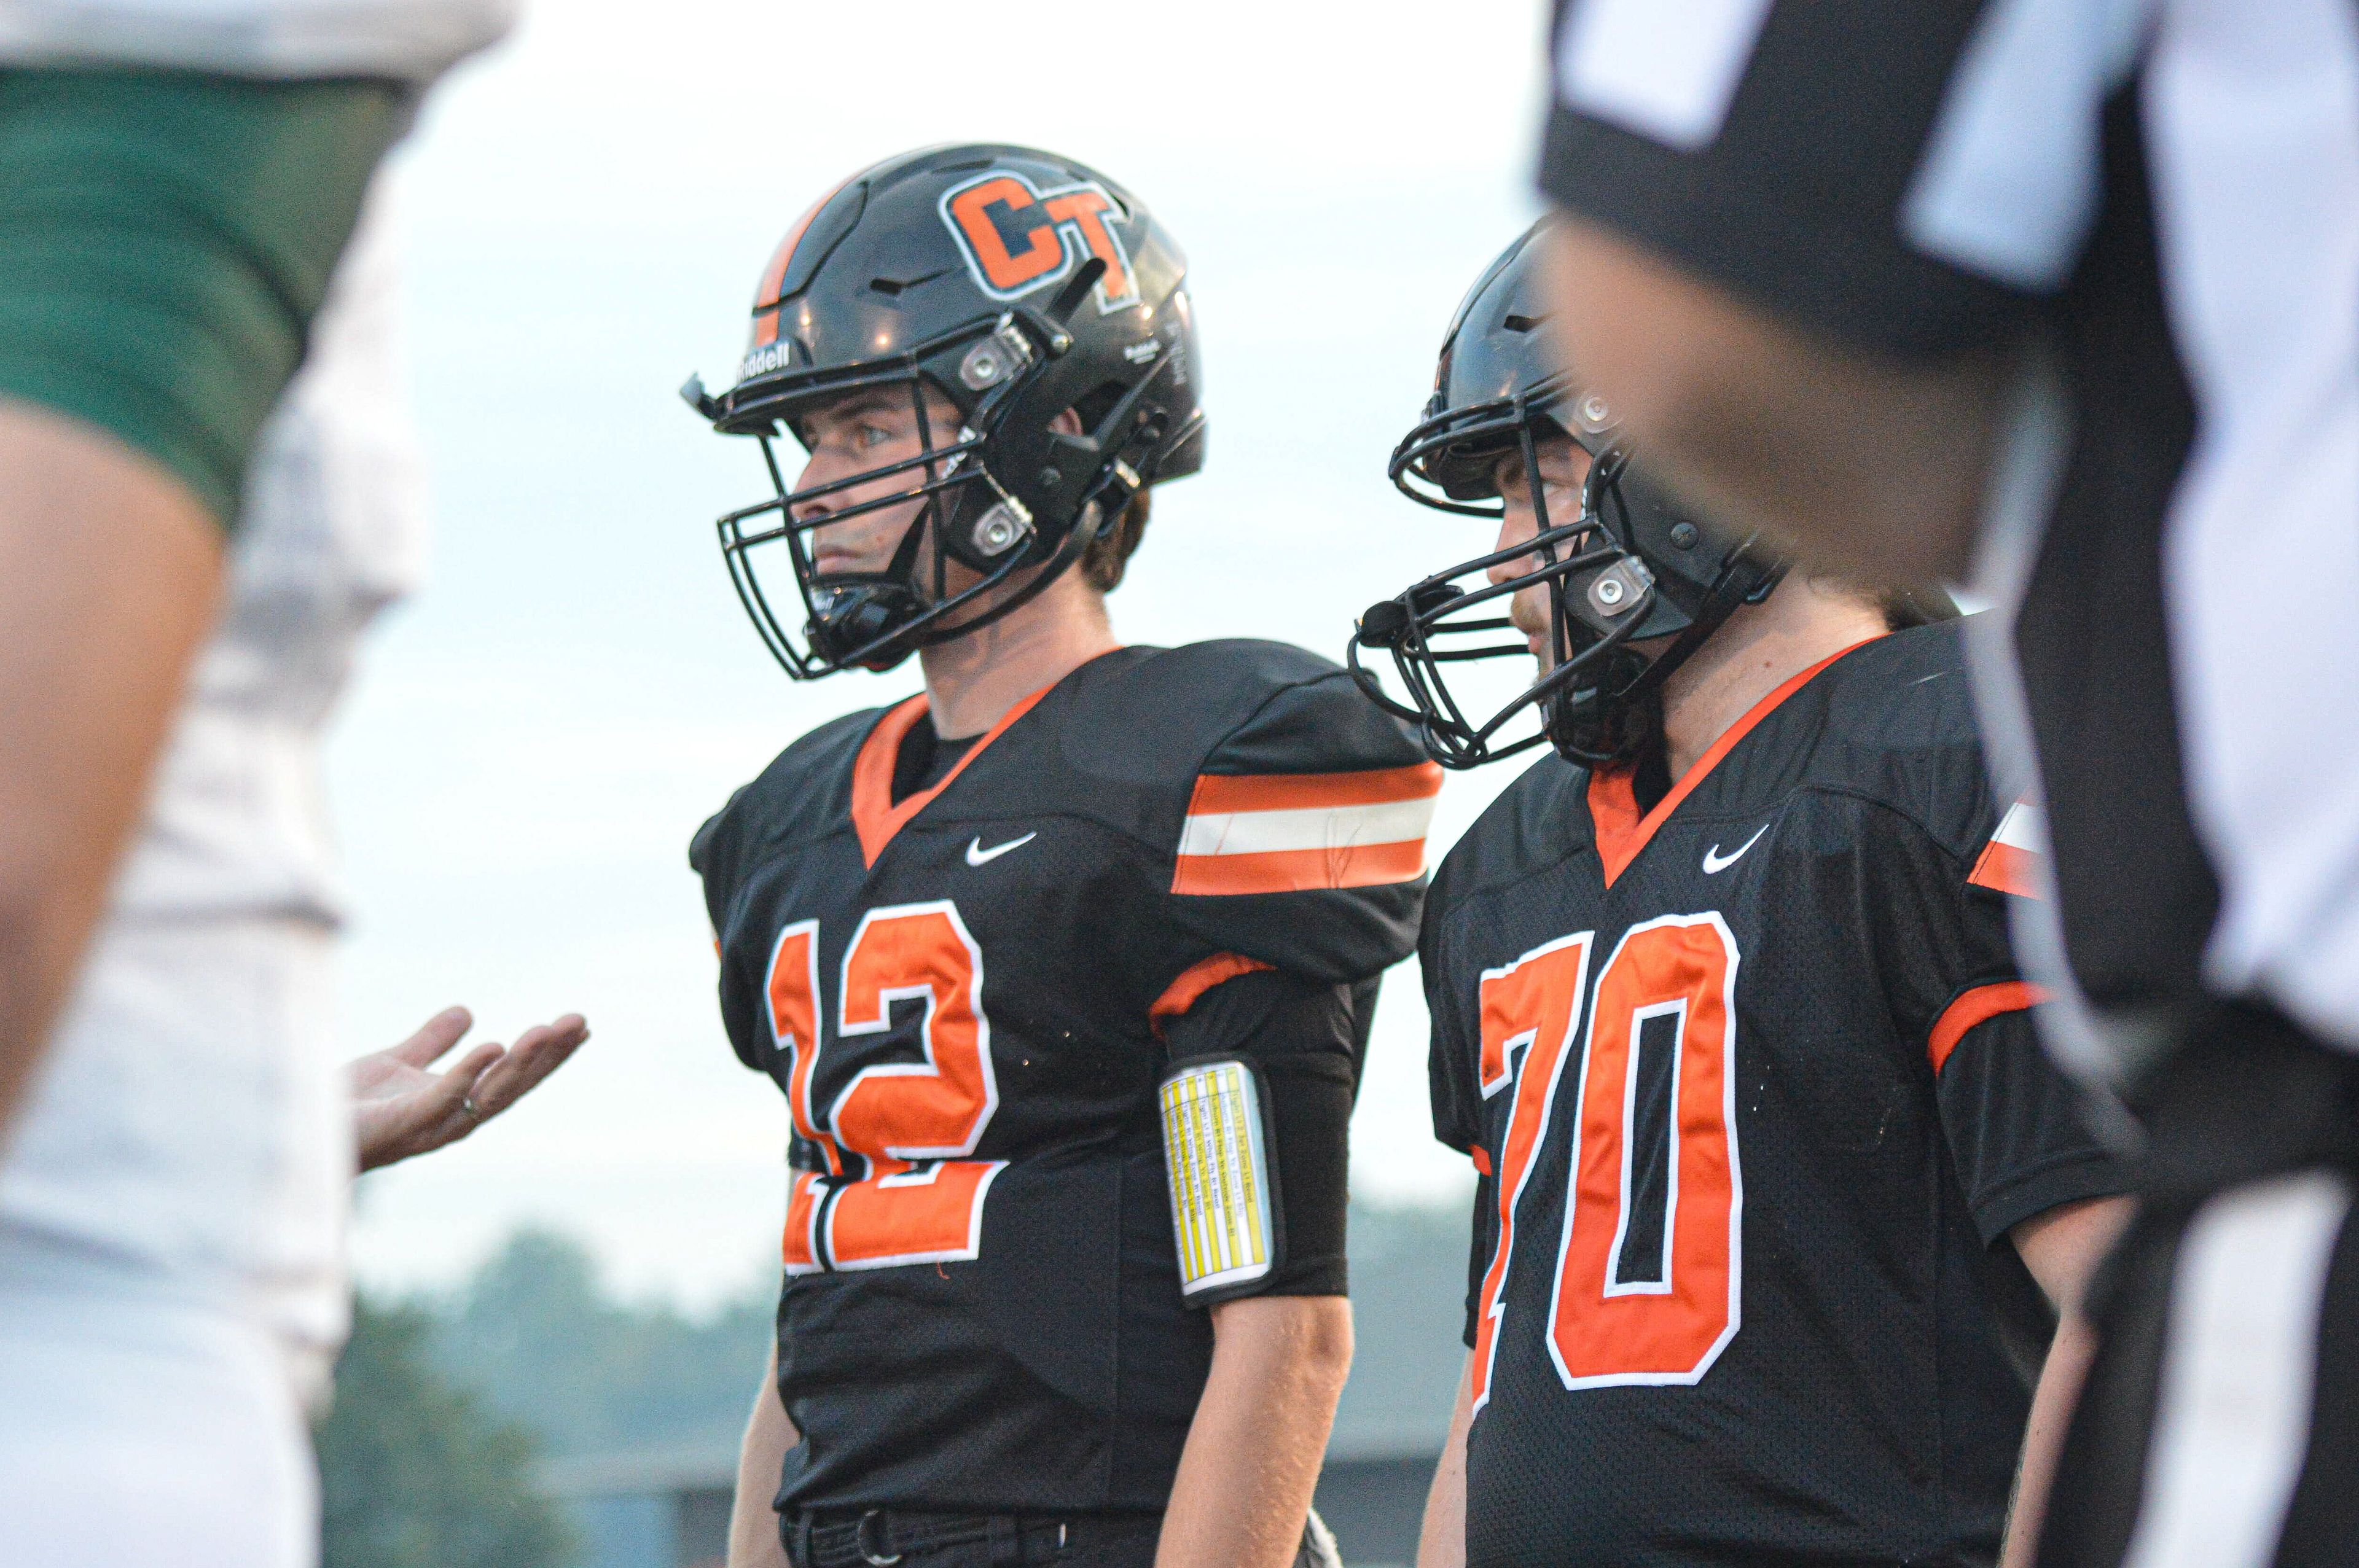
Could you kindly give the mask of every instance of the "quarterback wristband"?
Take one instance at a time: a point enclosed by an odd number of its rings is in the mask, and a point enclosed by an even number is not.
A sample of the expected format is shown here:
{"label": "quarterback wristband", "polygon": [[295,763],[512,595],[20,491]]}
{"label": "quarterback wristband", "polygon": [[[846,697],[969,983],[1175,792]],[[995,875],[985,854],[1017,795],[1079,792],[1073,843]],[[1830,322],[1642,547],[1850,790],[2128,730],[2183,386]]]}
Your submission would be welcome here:
{"label": "quarterback wristband", "polygon": [[225,527],[233,525],[258,432],[300,362],[308,332],[380,157],[407,126],[413,98],[399,83],[357,81],[259,82],[169,70],[0,70],[0,395],[39,405],[107,431],[175,474]]}
{"label": "quarterback wristband", "polygon": [[1233,1055],[1191,1058],[1176,1065],[1158,1086],[1158,1105],[1183,1299],[1199,1305],[1250,1292],[1284,1262],[1284,1223],[1267,1083],[1258,1067],[1246,1057]]}

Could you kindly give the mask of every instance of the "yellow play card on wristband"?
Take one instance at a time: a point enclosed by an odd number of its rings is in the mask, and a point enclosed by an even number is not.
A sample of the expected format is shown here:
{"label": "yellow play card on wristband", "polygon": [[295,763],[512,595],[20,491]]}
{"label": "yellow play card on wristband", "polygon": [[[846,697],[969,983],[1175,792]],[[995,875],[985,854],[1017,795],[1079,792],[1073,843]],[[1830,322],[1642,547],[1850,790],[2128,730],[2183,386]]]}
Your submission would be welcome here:
{"label": "yellow play card on wristband", "polygon": [[1249,1064],[1230,1058],[1188,1064],[1164,1081],[1160,1090],[1161,1124],[1170,1189],[1183,1295],[1192,1295],[1262,1278],[1275,1266],[1277,1248],[1273,1228],[1272,1169],[1266,1143],[1261,1084]]}

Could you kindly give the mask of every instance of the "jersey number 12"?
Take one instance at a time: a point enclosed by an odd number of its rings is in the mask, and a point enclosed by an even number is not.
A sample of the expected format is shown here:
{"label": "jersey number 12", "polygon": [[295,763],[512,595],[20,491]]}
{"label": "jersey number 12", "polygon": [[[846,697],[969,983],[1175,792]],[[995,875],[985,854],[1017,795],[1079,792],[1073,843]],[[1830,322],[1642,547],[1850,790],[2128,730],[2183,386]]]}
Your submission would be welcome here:
{"label": "jersey number 12", "polygon": [[[979,1249],[984,1206],[991,1182],[1006,1162],[970,1160],[998,1105],[983,994],[983,957],[951,902],[873,909],[863,917],[842,960],[837,1033],[839,1042],[888,1031],[895,1000],[922,1001],[921,1061],[865,1066],[820,1115],[810,1098],[821,1050],[817,921],[797,922],[783,930],[771,957],[766,987],[773,1039],[787,1061],[789,1108],[795,1130],[821,1152],[828,1173],[797,1172],[790,1192],[783,1252],[788,1274],[973,1259]],[[861,1158],[865,1173],[846,1181],[846,1153]]]}
{"label": "jersey number 12", "polygon": [[[1588,987],[1593,933],[1582,931],[1534,950],[1481,979],[1482,1090],[1485,1098],[1514,1088],[1497,1173],[1498,1233],[1482,1291],[1472,1371],[1473,1410],[1486,1403],[1511,1268],[1552,1267],[1546,1347],[1566,1389],[1695,1383],[1738,1329],[1742,1188],[1734,1115],[1735,942],[1719,914],[1661,917],[1629,929]],[[1571,1164],[1561,1237],[1518,1238],[1516,1216],[1552,1127],[1571,1122]],[[1669,1049],[1652,1077],[1668,1090],[1669,1107],[1654,1119],[1669,1149],[1640,1148],[1642,1041],[1653,1033]],[[1568,1065],[1578,1063],[1571,1111],[1560,1104]],[[1586,1047],[1575,1052],[1584,994],[1589,1001]]]}

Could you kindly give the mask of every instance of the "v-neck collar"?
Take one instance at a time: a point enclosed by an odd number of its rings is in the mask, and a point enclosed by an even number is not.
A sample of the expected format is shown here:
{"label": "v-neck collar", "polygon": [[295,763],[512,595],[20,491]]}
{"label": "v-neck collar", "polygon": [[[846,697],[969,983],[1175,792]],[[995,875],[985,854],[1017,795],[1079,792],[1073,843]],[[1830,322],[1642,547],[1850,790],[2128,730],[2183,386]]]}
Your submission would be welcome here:
{"label": "v-neck collar", "polygon": [[1060,684],[1053,682],[1020,699],[970,747],[940,781],[896,803],[892,799],[893,773],[902,741],[929,710],[922,692],[890,708],[864,741],[854,762],[852,784],[852,815],[865,865],[872,868],[897,831],[957,779],[991,744]]}
{"label": "v-neck collar", "polygon": [[1876,637],[1868,637],[1837,651],[1792,676],[1770,692],[1722,733],[1660,801],[1642,817],[1636,806],[1632,767],[1592,773],[1587,796],[1605,886],[1610,887],[1651,839],[1658,828],[1746,735],[1781,704],[1829,665]]}

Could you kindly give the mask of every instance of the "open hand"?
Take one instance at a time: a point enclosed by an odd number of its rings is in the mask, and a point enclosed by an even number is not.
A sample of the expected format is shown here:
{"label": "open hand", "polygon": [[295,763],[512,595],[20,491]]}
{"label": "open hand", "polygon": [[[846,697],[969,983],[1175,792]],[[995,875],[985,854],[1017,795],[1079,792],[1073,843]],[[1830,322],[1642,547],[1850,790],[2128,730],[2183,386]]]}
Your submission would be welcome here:
{"label": "open hand", "polygon": [[401,1044],[358,1058],[349,1065],[360,1169],[367,1171],[425,1153],[468,1136],[484,1122],[504,1111],[560,1067],[590,1035],[584,1019],[573,1013],[527,1030],[510,1047],[493,1043],[479,1044],[442,1074],[427,1070],[463,1037],[473,1022],[468,1009],[453,1006],[434,1016]]}

